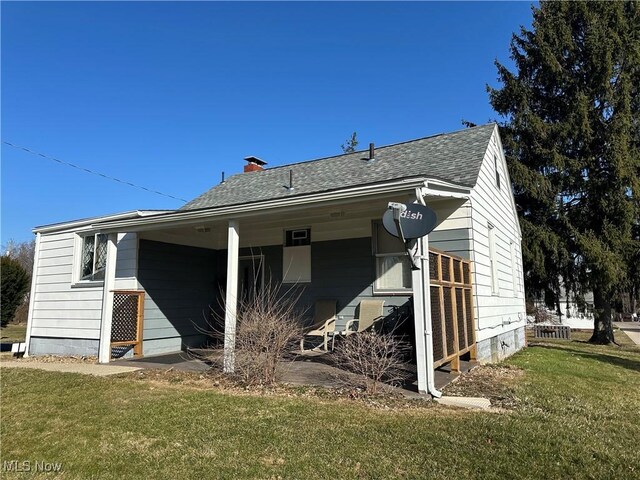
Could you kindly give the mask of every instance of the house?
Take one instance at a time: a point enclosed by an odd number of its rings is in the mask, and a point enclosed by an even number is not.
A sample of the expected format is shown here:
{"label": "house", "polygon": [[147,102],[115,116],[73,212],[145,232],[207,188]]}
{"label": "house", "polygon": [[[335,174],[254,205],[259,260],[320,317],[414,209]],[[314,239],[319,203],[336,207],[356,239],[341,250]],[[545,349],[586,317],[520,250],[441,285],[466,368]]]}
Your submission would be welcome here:
{"label": "house", "polygon": [[[338,303],[338,330],[356,315],[360,301],[371,296],[385,300],[385,314],[391,315],[396,306],[412,306],[414,345],[420,391],[434,392],[433,369],[445,363],[458,364],[460,358],[474,358],[482,362],[498,360],[523,348],[526,318],[521,253],[521,234],[497,124],[491,124],[342,155],[271,168],[257,157],[247,157],[243,173],[234,175],[175,211],[139,211],[38,227],[27,341],[28,355],[51,354],[98,355],[100,363],[122,354],[151,355],[179,351],[206,341],[201,328],[211,310],[224,303],[225,329],[230,336],[234,333],[237,295],[250,290],[253,278],[263,279],[266,271],[274,281],[305,286],[301,301],[311,307],[317,299],[335,299]],[[381,219],[390,202],[422,203],[437,213],[437,228],[416,243],[422,269],[412,271],[404,246],[381,227]]]}

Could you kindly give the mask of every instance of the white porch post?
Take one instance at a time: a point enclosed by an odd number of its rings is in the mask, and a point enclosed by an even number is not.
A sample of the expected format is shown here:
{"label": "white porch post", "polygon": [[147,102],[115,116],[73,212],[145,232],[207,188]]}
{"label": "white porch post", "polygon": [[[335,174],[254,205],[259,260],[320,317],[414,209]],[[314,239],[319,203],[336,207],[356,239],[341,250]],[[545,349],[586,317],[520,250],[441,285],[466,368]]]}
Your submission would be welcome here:
{"label": "white porch post", "polygon": [[[428,343],[426,336],[430,334],[430,291],[429,270],[428,247],[428,237],[427,236],[417,239],[417,256],[420,269],[412,271],[412,286],[413,290],[416,355],[418,386],[419,392],[424,394],[428,393],[427,376],[434,373],[427,371],[429,349],[427,345]],[[429,324],[429,330],[426,329]]]}
{"label": "white porch post", "polygon": [[228,245],[227,278],[225,308],[224,358],[223,372],[228,373],[233,373],[235,366],[235,347],[236,327],[238,282],[239,233],[239,225],[237,220],[230,220],[228,227]]}
{"label": "white porch post", "polygon": [[102,316],[99,346],[99,353],[98,357],[99,363],[109,363],[111,356],[111,331],[112,323],[115,280],[117,253],[117,234],[108,234],[106,263],[105,270],[105,275],[103,287]]}

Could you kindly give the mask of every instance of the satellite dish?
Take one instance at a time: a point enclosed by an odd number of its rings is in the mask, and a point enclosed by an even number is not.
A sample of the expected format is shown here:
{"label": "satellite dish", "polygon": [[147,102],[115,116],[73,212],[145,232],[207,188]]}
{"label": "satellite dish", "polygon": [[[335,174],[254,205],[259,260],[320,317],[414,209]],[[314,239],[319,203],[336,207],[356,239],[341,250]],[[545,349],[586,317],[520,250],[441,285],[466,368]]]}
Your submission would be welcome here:
{"label": "satellite dish", "polygon": [[[389,203],[389,209],[383,214],[383,225],[387,232],[395,237],[407,240],[419,238],[424,236],[431,232],[435,227],[437,222],[437,217],[434,211],[428,207],[420,204],[412,203],[407,204]],[[398,231],[398,223],[400,224],[401,232]]]}

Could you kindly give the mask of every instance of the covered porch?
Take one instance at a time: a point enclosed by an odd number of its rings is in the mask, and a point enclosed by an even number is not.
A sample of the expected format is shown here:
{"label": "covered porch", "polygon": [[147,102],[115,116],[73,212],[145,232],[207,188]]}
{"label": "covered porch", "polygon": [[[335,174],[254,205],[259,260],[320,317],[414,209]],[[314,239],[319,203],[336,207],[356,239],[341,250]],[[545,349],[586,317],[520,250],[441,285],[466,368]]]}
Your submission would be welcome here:
{"label": "covered porch", "polygon": [[[384,300],[384,321],[397,321],[400,315],[407,319],[403,332],[411,338],[418,390],[424,392],[435,368],[447,364],[455,371],[461,368],[460,359],[473,358],[475,345],[473,315],[472,266],[469,260],[469,230],[461,213],[467,200],[466,192],[453,188],[428,188],[424,186],[374,194],[350,196],[332,201],[310,202],[263,210],[259,204],[251,211],[182,215],[178,212],[161,216],[153,221],[121,222],[103,226],[111,232],[129,232],[137,234],[137,289],[116,292],[109,266],[117,256],[117,244],[110,240],[105,287],[112,309],[104,318],[100,347],[100,362],[107,362],[123,353],[144,357],[201,347],[210,341],[205,332],[215,317],[222,317],[225,343],[224,370],[233,371],[234,338],[238,299],[270,281],[301,290],[299,302],[303,322],[310,322],[316,300],[336,300],[336,330],[344,329],[347,322],[357,317],[360,301],[370,298]],[[436,212],[438,219],[436,230],[417,243],[422,270],[412,271],[403,257],[405,253],[381,227],[380,220],[390,201],[397,202],[424,202]],[[122,298],[134,298],[126,301],[129,323],[135,316],[135,327],[121,328]]]}

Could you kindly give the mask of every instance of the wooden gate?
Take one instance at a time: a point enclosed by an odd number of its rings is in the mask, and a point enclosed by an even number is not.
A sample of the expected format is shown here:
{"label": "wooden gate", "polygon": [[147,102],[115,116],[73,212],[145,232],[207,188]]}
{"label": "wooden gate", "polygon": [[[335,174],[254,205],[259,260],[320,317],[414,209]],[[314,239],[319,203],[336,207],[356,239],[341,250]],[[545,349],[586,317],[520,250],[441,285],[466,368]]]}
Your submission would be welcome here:
{"label": "wooden gate", "polygon": [[132,348],[135,356],[142,355],[142,330],[144,310],[144,291],[115,290],[114,295],[113,314],[111,332],[111,358],[119,358]]}
{"label": "wooden gate", "polygon": [[471,277],[471,262],[460,257],[436,250],[431,248],[429,252],[431,313],[432,319],[434,362],[435,368],[450,361],[452,371],[459,371],[460,361],[460,356],[466,353],[470,353],[471,358],[475,360],[475,324],[473,314],[473,295]]}

